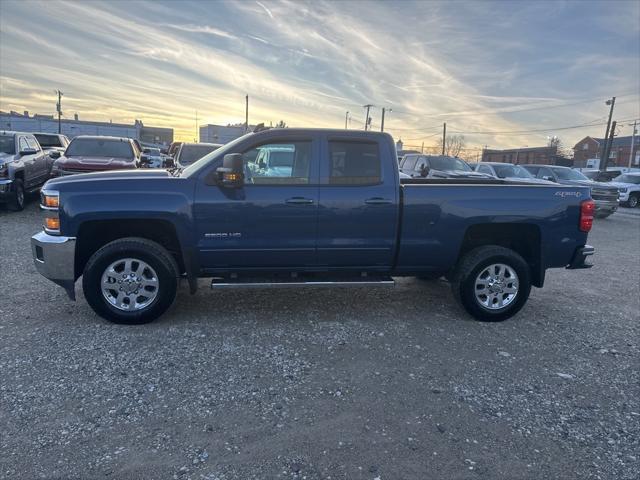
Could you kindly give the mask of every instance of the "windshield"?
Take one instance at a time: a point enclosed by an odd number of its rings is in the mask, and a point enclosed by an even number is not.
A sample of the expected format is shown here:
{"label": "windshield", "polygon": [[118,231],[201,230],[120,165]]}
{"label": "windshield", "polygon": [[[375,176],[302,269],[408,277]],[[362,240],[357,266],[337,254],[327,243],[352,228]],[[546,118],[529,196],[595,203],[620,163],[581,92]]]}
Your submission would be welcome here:
{"label": "windshield", "polygon": [[494,165],[494,169],[499,179],[500,178],[533,178],[532,174],[522,167],[515,165],[510,165],[507,164],[503,165]]}
{"label": "windshield", "polygon": [[622,183],[639,184],[640,184],[640,175],[632,175],[625,174],[617,176],[613,180],[613,181]]}
{"label": "windshield", "polygon": [[474,171],[465,162],[459,159],[451,157],[440,156],[440,157],[429,157],[430,166],[432,169],[444,171],[467,171],[469,172]]}
{"label": "windshield", "polygon": [[183,145],[179,151],[178,160],[181,165],[189,165],[193,163],[201,158],[206,155],[217,149],[218,147],[210,145]]}
{"label": "windshield", "polygon": [[117,158],[134,159],[133,151],[129,142],[125,141],[110,139],[76,138],[69,144],[64,156],[78,156],[101,157],[113,157]]}
{"label": "windshield", "polygon": [[228,153],[232,153],[236,145],[240,143],[250,135],[254,133],[248,133],[226,144],[201,158],[184,169],[182,173],[186,176],[190,175],[196,171],[202,166],[207,164],[211,159],[220,155],[224,156],[224,155]]}
{"label": "windshield", "polygon": [[569,168],[554,168],[553,171],[559,179],[566,180],[590,180],[580,172]]}
{"label": "windshield", "polygon": [[40,144],[42,148],[53,147],[64,147],[61,142],[60,138],[56,135],[34,134],[34,135]]}
{"label": "windshield", "polygon": [[0,136],[0,153],[15,154],[15,144],[14,137],[9,135]]}

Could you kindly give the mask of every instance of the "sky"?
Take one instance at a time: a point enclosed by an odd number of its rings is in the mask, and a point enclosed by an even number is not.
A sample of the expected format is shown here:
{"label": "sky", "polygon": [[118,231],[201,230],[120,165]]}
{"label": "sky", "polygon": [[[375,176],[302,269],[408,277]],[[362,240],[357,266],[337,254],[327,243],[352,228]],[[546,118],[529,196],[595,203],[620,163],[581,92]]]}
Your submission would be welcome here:
{"label": "sky", "polygon": [[549,136],[558,136],[569,148],[586,135],[603,137],[608,109],[604,100],[617,96],[614,118],[620,122],[619,136],[631,134],[629,123],[640,116],[640,1],[524,1],[374,2],[356,1],[322,2],[248,0],[232,2],[19,1],[0,0],[0,110],[50,114],[55,113],[55,89],[63,90],[63,117],[131,123],[136,118],[151,126],[174,127],[177,140],[192,140],[196,133],[196,111],[199,125],[244,122],[245,95],[250,95],[249,123],[285,121],[288,126],[344,128],[347,110],[350,117],[348,128],[362,129],[365,115],[363,105],[371,104],[372,129],[380,129],[381,108],[386,107],[385,129],[408,146],[435,145],[446,121],[448,132],[464,135],[469,151],[477,147],[501,148],[545,145]]}

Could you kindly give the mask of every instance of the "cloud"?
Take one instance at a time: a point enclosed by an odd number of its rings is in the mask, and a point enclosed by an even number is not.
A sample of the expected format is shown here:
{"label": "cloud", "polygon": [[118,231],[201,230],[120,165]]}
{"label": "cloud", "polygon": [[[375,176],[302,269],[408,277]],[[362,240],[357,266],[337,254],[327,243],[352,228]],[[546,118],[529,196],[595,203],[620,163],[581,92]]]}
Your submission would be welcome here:
{"label": "cloud", "polygon": [[[208,2],[161,3],[80,2],[5,2],[0,20],[0,64],[2,68],[0,107],[52,113],[55,105],[50,93],[58,87],[65,91],[65,112],[78,111],[83,118],[154,122],[161,126],[174,126],[178,134],[193,136],[196,109],[204,122],[223,123],[244,120],[244,96],[249,93],[251,120],[268,122],[283,119],[292,126],[342,126],[346,110],[352,112],[355,124],[365,116],[359,106],[373,102],[374,123],[378,123],[382,105],[393,109],[384,123],[393,134],[434,141],[428,128],[446,121],[453,131],[507,131],[586,123],[605,114],[601,102],[556,108],[564,103],[611,95],[607,86],[614,85],[620,92],[637,91],[637,78],[624,72],[640,69],[636,47],[627,39],[635,33],[617,34],[608,27],[593,26],[589,36],[584,36],[584,22],[600,12],[592,3],[580,7],[570,4],[543,6],[535,4],[471,2],[425,3],[289,1],[249,2],[216,3],[215,16]],[[545,141],[540,135],[469,135],[468,143],[513,146]],[[621,103],[619,113],[625,118],[639,114],[633,104]],[[620,18],[638,8],[615,3],[611,8]],[[35,34],[23,23],[27,17],[31,24],[47,24]],[[608,54],[614,44],[616,55]]]}

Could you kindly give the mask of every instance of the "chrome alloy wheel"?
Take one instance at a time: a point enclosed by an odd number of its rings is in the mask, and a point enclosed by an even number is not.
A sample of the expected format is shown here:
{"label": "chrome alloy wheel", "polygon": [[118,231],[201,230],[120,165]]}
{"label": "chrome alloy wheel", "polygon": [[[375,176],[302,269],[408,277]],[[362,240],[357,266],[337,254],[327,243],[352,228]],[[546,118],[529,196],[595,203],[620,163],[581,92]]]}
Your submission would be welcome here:
{"label": "chrome alloy wheel", "polygon": [[518,292],[518,276],[512,268],[504,264],[492,264],[483,269],[477,277],[475,281],[475,293],[476,301],[483,307],[492,310],[502,309],[512,303],[516,297]]}
{"label": "chrome alloy wheel", "polygon": [[125,311],[139,311],[150,305],[155,299],[159,290],[159,282],[157,274],[152,267],[143,261],[133,258],[123,258],[112,263],[104,270],[101,280],[101,288],[104,298],[117,309]]}

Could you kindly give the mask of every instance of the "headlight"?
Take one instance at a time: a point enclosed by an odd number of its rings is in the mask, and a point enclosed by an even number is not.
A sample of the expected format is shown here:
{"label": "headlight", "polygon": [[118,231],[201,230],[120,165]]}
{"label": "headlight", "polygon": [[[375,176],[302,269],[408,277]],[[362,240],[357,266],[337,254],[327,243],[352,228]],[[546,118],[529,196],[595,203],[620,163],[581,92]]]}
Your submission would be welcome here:
{"label": "headlight", "polygon": [[45,232],[52,234],[59,234],[60,230],[59,207],[60,207],[59,192],[51,190],[41,190],[41,209],[45,211],[44,226],[43,224]]}
{"label": "headlight", "polygon": [[8,163],[2,163],[4,164],[0,164],[0,177],[7,177],[8,175]]}
{"label": "headlight", "polygon": [[619,188],[619,192],[622,193],[626,193],[628,189],[626,188]]}

